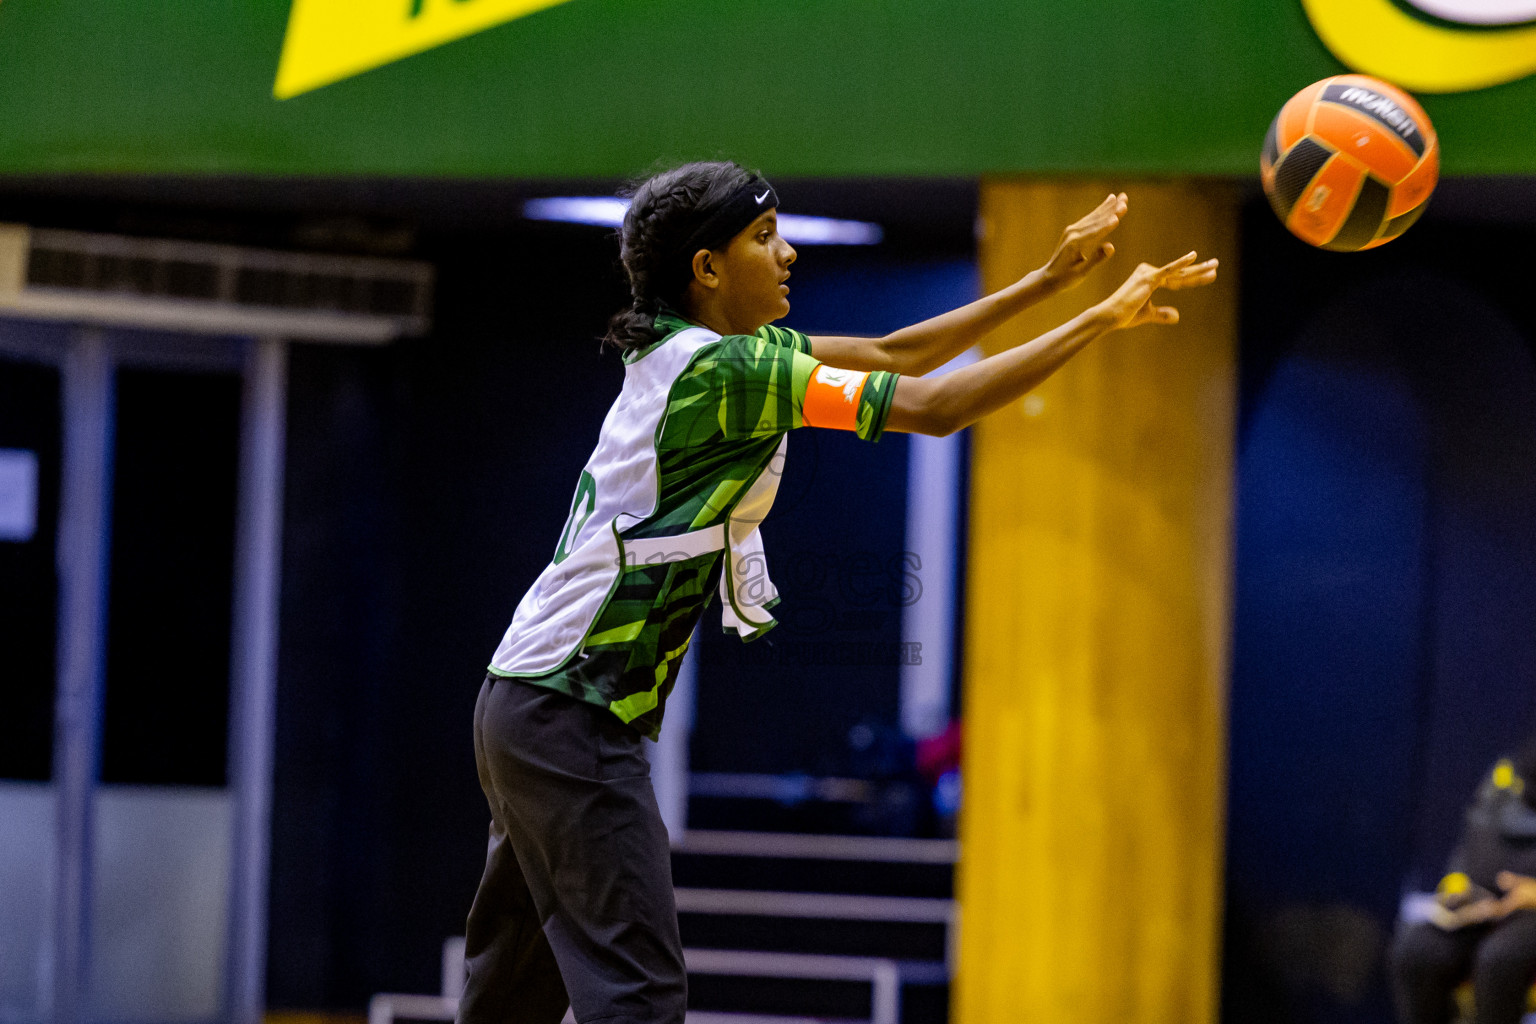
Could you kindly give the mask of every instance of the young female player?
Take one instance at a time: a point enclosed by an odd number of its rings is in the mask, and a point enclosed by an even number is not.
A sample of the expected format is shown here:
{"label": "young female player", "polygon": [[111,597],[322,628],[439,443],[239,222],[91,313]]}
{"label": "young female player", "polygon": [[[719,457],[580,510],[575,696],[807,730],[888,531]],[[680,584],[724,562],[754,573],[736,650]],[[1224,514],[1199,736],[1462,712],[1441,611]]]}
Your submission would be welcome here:
{"label": "young female player", "polygon": [[478,772],[493,815],[487,863],[467,926],[467,981],[459,1012],[460,1024],[557,1024],[569,1005],[580,1024],[682,1024],[687,985],[672,891],[668,840],[651,788],[641,736],[655,736],[679,662],[705,606],[718,590],[724,627],[750,640],[774,625],[769,610],[777,600],[757,527],[772,506],[788,431],[802,425],[847,430],[873,442],[886,430],[949,435],[1025,394],[1096,337],[1117,329],[1178,321],[1176,309],[1153,304],[1155,291],[1206,285],[1216,276],[1216,260],[1196,264],[1194,252],[1164,266],[1139,265],[1112,296],[1035,340],[937,378],[921,378],[1036,301],[1073,285],[1114,252],[1107,239],[1128,209],[1125,195],[1113,195],[1066,230],[1048,263],[1001,292],[882,338],[815,337],[769,325],[789,311],[787,283],[796,252],[777,232],[777,194],[763,178],[730,163],[697,163],[659,174],[636,188],[621,231],[621,254],[634,302],[611,322],[608,340],[624,353],[626,378],[582,474],[552,562],[525,595],[495,656],[477,702],[474,735]]}

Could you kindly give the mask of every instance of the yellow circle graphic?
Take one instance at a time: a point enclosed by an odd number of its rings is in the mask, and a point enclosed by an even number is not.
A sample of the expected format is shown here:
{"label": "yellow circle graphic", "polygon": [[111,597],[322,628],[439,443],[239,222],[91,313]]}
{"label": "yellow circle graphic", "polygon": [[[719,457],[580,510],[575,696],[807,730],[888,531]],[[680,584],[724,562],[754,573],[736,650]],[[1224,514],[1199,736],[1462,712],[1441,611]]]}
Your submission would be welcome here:
{"label": "yellow circle graphic", "polygon": [[1455,92],[1475,90],[1516,80],[1536,72],[1536,25],[1496,29],[1484,27],[1463,29],[1420,20],[1388,0],[1301,0],[1317,34],[1336,57],[1355,70],[1381,77],[1411,90],[1423,92]]}

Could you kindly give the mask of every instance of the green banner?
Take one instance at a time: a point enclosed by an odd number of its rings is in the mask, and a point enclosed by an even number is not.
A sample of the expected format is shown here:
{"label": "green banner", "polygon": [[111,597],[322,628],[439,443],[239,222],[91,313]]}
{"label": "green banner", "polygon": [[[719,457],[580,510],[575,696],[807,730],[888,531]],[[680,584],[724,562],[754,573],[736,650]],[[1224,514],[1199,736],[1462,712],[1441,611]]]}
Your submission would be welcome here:
{"label": "green banner", "polygon": [[317,0],[0,0],[0,172],[571,177],[633,174],[664,160],[724,154],[780,175],[973,175],[987,172],[1253,175],[1264,130],[1284,100],[1306,83],[1347,69],[1335,52],[1364,70],[1465,65],[1483,70],[1413,83],[1429,90],[1504,84],[1420,96],[1438,126],[1449,174],[1536,172],[1536,78],[1517,78],[1536,65],[1530,25],[1464,25],[1446,16],[1480,0],[1201,0]]}

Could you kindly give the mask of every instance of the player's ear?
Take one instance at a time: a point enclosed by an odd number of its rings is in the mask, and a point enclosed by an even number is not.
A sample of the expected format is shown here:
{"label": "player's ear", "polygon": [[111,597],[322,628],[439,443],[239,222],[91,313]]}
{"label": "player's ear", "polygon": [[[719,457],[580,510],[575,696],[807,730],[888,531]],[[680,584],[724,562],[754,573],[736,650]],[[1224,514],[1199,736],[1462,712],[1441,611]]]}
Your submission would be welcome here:
{"label": "player's ear", "polygon": [[694,255],[692,262],[693,277],[703,286],[712,289],[719,286],[719,278],[714,265],[713,253],[707,249],[700,249]]}

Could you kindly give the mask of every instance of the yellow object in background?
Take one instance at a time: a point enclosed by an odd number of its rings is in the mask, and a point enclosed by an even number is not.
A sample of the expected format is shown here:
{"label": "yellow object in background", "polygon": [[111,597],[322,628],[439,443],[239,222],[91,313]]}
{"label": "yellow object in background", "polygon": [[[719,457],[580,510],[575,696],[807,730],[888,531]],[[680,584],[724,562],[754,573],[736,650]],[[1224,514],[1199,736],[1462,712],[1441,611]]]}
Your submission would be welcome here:
{"label": "yellow object in background", "polygon": [[[1423,92],[1455,92],[1475,90],[1519,79],[1536,72],[1536,25],[1496,27],[1468,22],[1466,27],[1427,20],[1407,12],[1390,0],[1303,0],[1303,5],[1320,39],[1340,60],[1353,69],[1387,79],[1400,87]],[[1445,4],[1446,13],[1454,13],[1456,4]]]}
{"label": "yellow object in background", "polygon": [[1524,796],[1525,781],[1517,772],[1512,762],[1507,759],[1502,759],[1496,764],[1491,777],[1491,782],[1497,789],[1510,791],[1516,796]]}
{"label": "yellow object in background", "polygon": [[24,288],[29,254],[29,229],[23,225],[0,223],[0,301],[15,297]]}
{"label": "yellow object in background", "polygon": [[277,99],[286,99],[556,5],[569,0],[294,0],[274,88]]}
{"label": "yellow object in background", "polygon": [[959,938],[952,1020],[959,1024],[1211,1024],[1217,1020],[1225,794],[1226,692],[1238,287],[1237,196],[1210,182],[983,180],[980,255],[985,292],[999,289],[1046,261],[1063,226],[1123,188],[1130,210],[1114,237],[1118,255],[1079,289],[1045,301],[983,341],[988,354],[1020,343],[1076,314],[1119,283],[1139,261],[1166,262],[1193,248],[1222,260],[1221,276],[1213,287],[1162,296],[1183,314],[1177,327],[1149,327],[1101,338],[1033,393],[972,427],[971,501],[966,603],[964,785],[959,874]]}
{"label": "yellow object in background", "polygon": [[1448,897],[1461,895],[1469,891],[1471,887],[1470,879],[1465,873],[1455,872],[1444,876],[1437,888],[1438,896]]}

